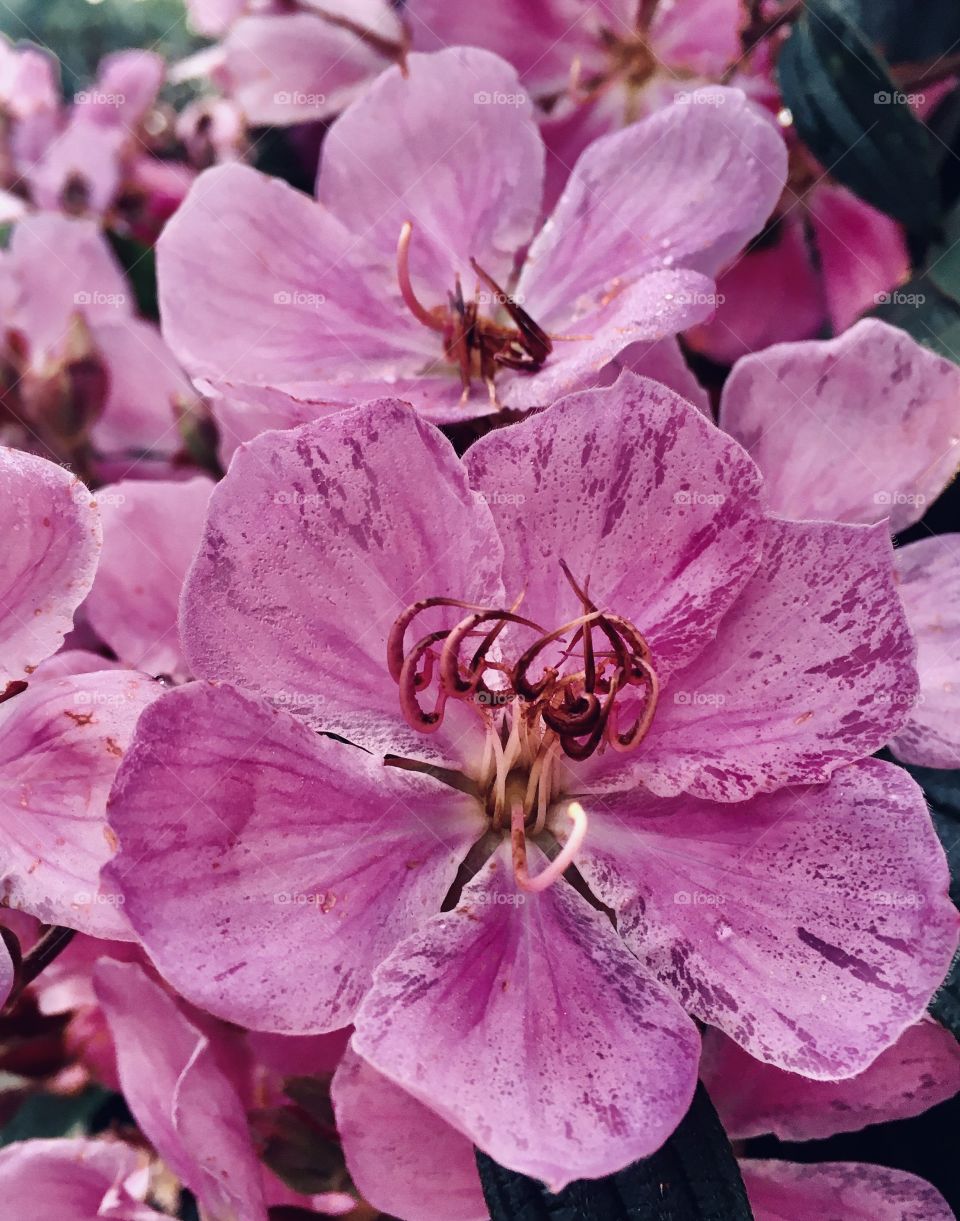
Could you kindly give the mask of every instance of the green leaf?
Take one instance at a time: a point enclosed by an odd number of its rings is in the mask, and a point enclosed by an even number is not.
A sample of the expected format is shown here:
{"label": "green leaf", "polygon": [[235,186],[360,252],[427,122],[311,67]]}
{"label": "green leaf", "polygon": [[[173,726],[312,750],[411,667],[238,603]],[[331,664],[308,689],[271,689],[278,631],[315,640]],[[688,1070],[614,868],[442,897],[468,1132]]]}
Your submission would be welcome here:
{"label": "green leaf", "polygon": [[916,117],[891,79],[887,66],[854,23],[837,6],[837,0],[808,0],[803,16],[797,21],[780,55],[778,69],[782,95],[792,113],[798,133],[827,172],[867,202],[896,219],[916,234],[934,230],[939,221],[940,197],[934,139]]}
{"label": "green leaf", "polygon": [[108,238],[134,292],[139,313],[146,318],[156,320],[159,316],[156,271],[156,258],[154,249],[132,238],[108,231]]}
{"label": "green leaf", "polygon": [[940,290],[955,301],[960,303],[960,204],[948,214],[943,223],[943,238],[932,247],[928,256],[928,275]]}
{"label": "green leaf", "polygon": [[94,1129],[97,1113],[110,1103],[116,1095],[99,1087],[90,1087],[75,1095],[69,1096],[38,1093],[27,1098],[0,1134],[0,1147],[22,1140],[83,1135]]}
{"label": "green leaf", "polygon": [[956,49],[960,36],[960,9],[955,0],[839,0],[839,5],[848,16],[881,51],[890,63],[920,63],[934,59]]}
{"label": "green leaf", "polygon": [[479,1150],[476,1155],[481,1182],[492,1221],[749,1221],[753,1217],[734,1153],[703,1084],[699,1084],[689,1112],[669,1140],[656,1154],[604,1179],[576,1181],[557,1194],[549,1193],[543,1183],[503,1168]]}
{"label": "green leaf", "polygon": [[960,364],[960,303],[941,292],[928,274],[920,274],[901,287],[887,294],[888,300],[873,311],[873,315],[903,329],[920,343],[948,359]]}

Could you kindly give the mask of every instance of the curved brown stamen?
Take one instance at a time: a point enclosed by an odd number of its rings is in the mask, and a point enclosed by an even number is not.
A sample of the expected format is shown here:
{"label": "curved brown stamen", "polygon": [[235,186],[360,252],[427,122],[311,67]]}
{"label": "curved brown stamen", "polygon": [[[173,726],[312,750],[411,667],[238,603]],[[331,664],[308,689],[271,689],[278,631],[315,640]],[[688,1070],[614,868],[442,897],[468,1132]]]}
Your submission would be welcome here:
{"label": "curved brown stamen", "polygon": [[416,319],[423,325],[431,329],[442,333],[445,329],[445,323],[435,312],[427,309],[418,299],[413,288],[409,272],[409,250],[413,229],[413,223],[407,220],[401,227],[397,250],[397,279],[402,299]]}

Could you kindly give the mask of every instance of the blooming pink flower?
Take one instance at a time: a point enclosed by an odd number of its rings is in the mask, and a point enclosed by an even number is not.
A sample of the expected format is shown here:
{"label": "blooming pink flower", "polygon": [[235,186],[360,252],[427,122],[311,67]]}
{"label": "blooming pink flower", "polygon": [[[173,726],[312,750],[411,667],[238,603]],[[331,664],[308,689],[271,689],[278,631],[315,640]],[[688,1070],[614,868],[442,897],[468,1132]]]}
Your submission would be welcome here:
{"label": "blooming pink flower", "polygon": [[[780,345],[739,361],[724,387],[719,423],[745,446],[763,471],[772,509],[786,516],[866,523],[887,522],[896,533],[916,523],[953,477],[960,460],[960,372],[953,363],[935,355],[900,330],[877,320],[863,320],[836,340]],[[909,544],[895,553],[900,589],[919,648],[920,697],[891,746],[907,762],[937,767],[956,767],[960,761],[960,741],[953,697],[960,675],[960,535],[950,534]]]}
{"label": "blooming pink flower", "polygon": [[[187,369],[223,396],[214,409],[228,434],[236,416],[256,412],[262,424],[293,423],[390,390],[441,422],[462,419],[506,407],[526,409],[596,380],[606,365],[632,343],[651,345],[711,313],[712,274],[760,228],[782,187],[786,156],[778,133],[734,90],[714,94],[717,105],[677,106],[590,146],[550,220],[534,237],[542,191],[543,145],[532,109],[511,66],[485,51],[462,49],[409,57],[407,76],[391,68],[333,124],[325,142],[315,202],[243,166],[226,166],[204,173],[159,242],[160,294],[165,337]],[[513,266],[533,238],[516,282]],[[641,180],[623,169],[643,162]]]}
{"label": "blooming pink flower", "polygon": [[[945,864],[919,789],[900,769],[864,758],[895,733],[907,710],[887,693],[915,691],[911,642],[894,589],[886,528],[783,522],[765,515],[756,468],[739,448],[668,390],[625,374],[614,387],[580,393],[519,425],[488,434],[459,461],[444,438],[403,404],[385,400],[243,446],[212,498],[206,533],[183,598],[183,642],[193,673],[238,685],[188,684],[148,709],[112,798],[112,824],[122,847],[104,873],[159,969],[190,1001],[250,1027],[312,1033],[356,1023],[355,1051],[501,1162],[558,1184],[611,1171],[657,1148],[685,1112],[695,1083],[699,1036],[680,1004],[770,1062],[828,1080],[861,1070],[919,1016],[945,972],[958,937]],[[920,894],[923,909],[884,904],[883,891]],[[579,891],[559,878],[575,858]]]}
{"label": "blooming pink flower", "polygon": [[110,473],[117,478],[134,471],[140,476],[158,468],[165,474],[181,445],[178,418],[198,397],[154,326],[135,317],[133,298],[118,263],[93,222],[46,213],[28,216],[17,224],[8,250],[0,253],[3,280],[0,289],[0,358],[7,379],[2,391],[4,419],[0,432],[3,441],[70,461],[84,474]]}
{"label": "blooming pink flower", "polygon": [[89,1221],[94,1218],[110,1221],[155,1221],[163,1215],[142,1202],[148,1186],[147,1178],[141,1171],[142,1156],[138,1151],[117,1141],[77,1139],[39,1139],[16,1142],[0,1150],[0,1193],[9,1216],[21,1218],[55,1218],[59,1221]]}

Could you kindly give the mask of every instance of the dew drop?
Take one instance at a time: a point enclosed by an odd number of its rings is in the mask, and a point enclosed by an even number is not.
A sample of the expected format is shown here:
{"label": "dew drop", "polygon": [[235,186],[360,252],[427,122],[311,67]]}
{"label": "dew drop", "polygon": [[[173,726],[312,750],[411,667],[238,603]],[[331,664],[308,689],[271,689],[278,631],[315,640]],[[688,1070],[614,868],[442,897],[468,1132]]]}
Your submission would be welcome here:
{"label": "dew drop", "polygon": [[717,940],[722,942],[728,940],[733,934],[733,929],[726,921],[721,919],[716,922],[714,930]]}

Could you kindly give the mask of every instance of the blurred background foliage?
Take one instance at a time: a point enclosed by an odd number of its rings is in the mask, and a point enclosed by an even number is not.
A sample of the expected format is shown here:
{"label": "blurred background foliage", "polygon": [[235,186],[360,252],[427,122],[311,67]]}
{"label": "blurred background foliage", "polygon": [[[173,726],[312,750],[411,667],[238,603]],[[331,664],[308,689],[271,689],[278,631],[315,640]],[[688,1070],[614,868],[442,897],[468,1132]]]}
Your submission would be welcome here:
{"label": "blurred background foliage", "polygon": [[13,41],[29,41],[48,47],[61,60],[65,93],[70,94],[93,78],[98,60],[110,51],[131,47],[155,49],[169,60],[182,57],[201,43],[185,24],[183,0],[4,0],[0,7],[0,31]]}

